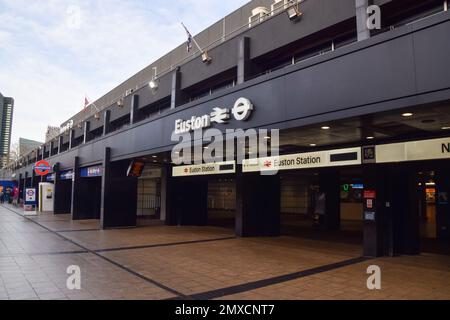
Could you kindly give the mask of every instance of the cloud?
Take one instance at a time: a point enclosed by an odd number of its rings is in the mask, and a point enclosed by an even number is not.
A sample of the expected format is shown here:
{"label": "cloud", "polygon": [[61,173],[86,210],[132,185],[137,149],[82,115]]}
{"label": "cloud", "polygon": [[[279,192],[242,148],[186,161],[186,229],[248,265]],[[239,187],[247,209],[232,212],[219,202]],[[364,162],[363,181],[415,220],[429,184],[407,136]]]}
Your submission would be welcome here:
{"label": "cloud", "polygon": [[130,1],[108,0],[97,1],[83,0],[68,1],[56,0],[35,1],[21,0],[0,0],[0,92],[15,99],[15,108],[13,128],[13,142],[20,137],[43,140],[47,124],[58,125],[82,109],[85,93],[92,99],[98,98],[169,51],[185,41],[185,34],[179,24],[182,20],[190,28],[192,33],[197,33],[248,1],[244,0],[210,1],[203,0],[167,1],[158,0],[154,1],[136,0]]}

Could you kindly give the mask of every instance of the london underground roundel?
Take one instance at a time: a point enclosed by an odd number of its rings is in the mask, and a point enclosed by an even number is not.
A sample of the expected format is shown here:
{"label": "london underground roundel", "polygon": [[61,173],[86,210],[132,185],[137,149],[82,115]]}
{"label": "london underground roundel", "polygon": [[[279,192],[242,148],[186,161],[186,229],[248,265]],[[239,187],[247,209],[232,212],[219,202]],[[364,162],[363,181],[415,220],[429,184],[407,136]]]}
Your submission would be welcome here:
{"label": "london underground roundel", "polygon": [[44,176],[46,175],[50,172],[51,168],[49,163],[48,162],[44,160],[37,161],[34,167],[35,172],[37,175]]}

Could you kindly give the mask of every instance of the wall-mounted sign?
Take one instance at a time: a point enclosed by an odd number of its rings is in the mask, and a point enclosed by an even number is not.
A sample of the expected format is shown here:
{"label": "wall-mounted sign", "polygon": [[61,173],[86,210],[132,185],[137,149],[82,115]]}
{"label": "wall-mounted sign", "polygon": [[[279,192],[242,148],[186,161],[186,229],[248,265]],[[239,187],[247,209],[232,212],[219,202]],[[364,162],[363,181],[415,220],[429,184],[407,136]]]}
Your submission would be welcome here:
{"label": "wall-mounted sign", "polygon": [[376,145],[376,162],[379,163],[398,162],[423,160],[444,159],[450,159],[450,138],[441,138],[437,139],[414,141],[382,145]]}
{"label": "wall-mounted sign", "polygon": [[47,175],[46,180],[47,181],[55,181],[55,173],[54,173]]}
{"label": "wall-mounted sign", "polygon": [[361,148],[348,148],[346,149],[333,150],[287,155],[283,155],[276,157],[271,157],[251,159],[247,159],[243,161],[243,172],[253,172],[266,171],[285,170],[302,169],[338,166],[361,165]]}
{"label": "wall-mounted sign", "polygon": [[50,172],[51,168],[50,164],[47,161],[43,160],[39,160],[41,161],[36,162],[33,168],[36,174],[40,176],[44,176],[48,174]]}
{"label": "wall-mounted sign", "polygon": [[60,175],[60,179],[63,180],[72,180],[73,176],[73,171],[71,170],[63,172]]}
{"label": "wall-mounted sign", "polygon": [[237,121],[243,121],[247,120],[250,116],[254,108],[253,104],[249,99],[243,98],[239,98],[235,103],[231,111],[227,108],[215,107],[211,113],[206,115],[200,116],[193,116],[187,120],[179,119],[175,121],[175,134],[181,134],[196,130],[203,129],[211,126],[211,123],[216,122],[214,123],[223,124],[227,123],[230,118],[230,112]]}
{"label": "wall-mounted sign", "polygon": [[376,199],[376,191],[374,190],[364,190],[363,198],[364,197],[366,199]]}
{"label": "wall-mounted sign", "polygon": [[82,177],[97,177],[102,176],[103,170],[102,166],[91,166],[93,167],[81,168],[80,175]]}
{"label": "wall-mounted sign", "polygon": [[130,177],[139,177],[141,176],[145,166],[145,161],[141,160],[132,160],[129,167],[127,171],[127,176]]}
{"label": "wall-mounted sign", "polygon": [[236,169],[235,161],[226,161],[228,162],[223,162],[207,164],[192,165],[173,167],[172,172],[172,176],[175,177],[193,176],[206,175],[224,174],[235,173]]}

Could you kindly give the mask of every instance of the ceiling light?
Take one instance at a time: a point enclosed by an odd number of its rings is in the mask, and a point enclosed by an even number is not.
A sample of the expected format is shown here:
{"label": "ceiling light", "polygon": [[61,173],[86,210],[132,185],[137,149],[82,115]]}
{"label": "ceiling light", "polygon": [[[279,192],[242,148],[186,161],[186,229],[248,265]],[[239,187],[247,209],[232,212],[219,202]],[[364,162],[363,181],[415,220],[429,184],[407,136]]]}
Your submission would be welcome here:
{"label": "ceiling light", "polygon": [[413,113],[407,112],[409,113],[403,113],[402,116],[405,117],[409,117],[413,116]]}
{"label": "ceiling light", "polygon": [[369,136],[365,138],[368,140],[372,140],[375,138],[373,136]]}
{"label": "ceiling light", "polygon": [[440,129],[444,130],[450,130],[450,126],[445,126]]}
{"label": "ceiling light", "polygon": [[271,137],[267,136],[263,138],[267,140],[271,139]]}
{"label": "ceiling light", "polygon": [[315,144],[310,144],[311,148],[312,147],[318,146]]}
{"label": "ceiling light", "polygon": [[321,129],[323,130],[327,130],[332,129],[328,126],[322,126]]}
{"label": "ceiling light", "polygon": [[151,156],[154,158],[157,158],[157,156],[155,155]]}

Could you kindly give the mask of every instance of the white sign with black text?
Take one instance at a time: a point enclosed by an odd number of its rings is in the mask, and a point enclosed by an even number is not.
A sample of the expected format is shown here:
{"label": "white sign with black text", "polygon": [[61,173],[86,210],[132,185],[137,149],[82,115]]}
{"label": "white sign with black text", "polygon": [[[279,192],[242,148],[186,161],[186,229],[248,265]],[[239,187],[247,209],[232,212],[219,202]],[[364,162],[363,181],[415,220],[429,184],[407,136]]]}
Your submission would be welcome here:
{"label": "white sign with black text", "polygon": [[352,148],[304,153],[261,158],[251,159],[247,159],[243,161],[243,172],[252,172],[269,171],[286,170],[301,169],[327,167],[340,166],[357,165],[361,165],[361,147]]}
{"label": "white sign with black text", "polygon": [[225,162],[221,162],[208,164],[192,165],[181,166],[173,167],[172,172],[173,177],[197,176],[204,175],[227,174],[236,173],[236,166],[235,161],[229,161]]}

